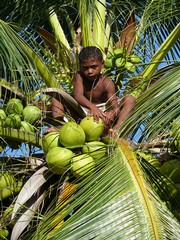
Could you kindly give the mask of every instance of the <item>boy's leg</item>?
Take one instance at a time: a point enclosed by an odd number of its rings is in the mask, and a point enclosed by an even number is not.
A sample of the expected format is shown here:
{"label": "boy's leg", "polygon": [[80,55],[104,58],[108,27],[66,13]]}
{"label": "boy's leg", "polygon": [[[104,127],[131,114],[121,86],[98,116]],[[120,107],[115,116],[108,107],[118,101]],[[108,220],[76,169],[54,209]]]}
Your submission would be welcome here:
{"label": "boy's leg", "polygon": [[55,119],[60,119],[62,120],[64,116],[64,108],[61,102],[60,103],[57,99],[53,98],[52,99],[52,100],[50,108],[52,112],[52,117]]}
{"label": "boy's leg", "polygon": [[121,104],[120,102],[121,109],[119,113],[117,121],[114,127],[112,128],[117,129],[118,129],[119,126],[125,121],[132,111],[133,107],[134,108],[136,101],[136,100],[133,96],[129,95],[126,95],[122,100]]}
{"label": "boy's leg", "polygon": [[122,123],[126,120],[132,111],[136,103],[136,99],[132,96],[130,95],[126,95],[120,102],[120,110],[117,117],[117,120],[114,126],[112,127],[114,128],[109,129],[109,135],[114,135],[114,134],[118,129]]}
{"label": "boy's leg", "polygon": [[51,105],[50,103],[49,109],[51,113],[51,115],[53,119],[53,124],[55,127],[54,129],[53,125],[52,127],[48,128],[45,130],[45,134],[55,131],[55,129],[60,127],[60,125],[59,121],[63,121],[64,113],[64,108],[61,102],[60,103],[57,99],[53,98],[52,97]]}

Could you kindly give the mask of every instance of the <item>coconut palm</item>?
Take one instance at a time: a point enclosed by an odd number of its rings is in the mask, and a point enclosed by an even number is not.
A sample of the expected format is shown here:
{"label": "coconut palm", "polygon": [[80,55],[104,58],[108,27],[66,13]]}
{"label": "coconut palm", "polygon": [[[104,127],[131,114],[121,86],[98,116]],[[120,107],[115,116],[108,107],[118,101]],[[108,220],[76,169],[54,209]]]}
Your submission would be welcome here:
{"label": "coconut palm", "polygon": [[[1,224],[3,232],[8,229],[11,233],[11,239],[18,239],[21,234],[21,239],[117,239],[179,239],[179,212],[177,185],[159,171],[160,164],[170,159],[179,159],[178,126],[173,131],[172,126],[178,118],[180,113],[179,96],[179,81],[180,75],[178,39],[180,31],[179,20],[179,9],[177,1],[172,0],[167,3],[163,1],[73,1],[43,1],[41,5],[22,0],[17,2],[11,1],[1,1],[0,41],[2,69],[1,90],[1,107],[6,108],[9,99],[16,97],[21,99],[24,105],[42,106],[42,115],[34,124],[36,133],[5,127],[1,124],[0,133],[1,141],[4,146],[2,153],[2,171],[9,171],[13,173],[17,180],[23,182],[23,186],[18,195],[16,191],[8,198],[8,203],[2,199],[2,210],[11,208],[10,212],[2,213]],[[123,49],[123,57],[125,62],[130,62],[133,53],[140,58],[133,71],[124,66],[119,68],[114,65],[104,67],[104,72],[115,82],[119,96],[130,94],[136,98],[136,105],[132,113],[119,129],[117,135],[107,143],[107,156],[98,162],[94,173],[83,179],[77,179],[68,171],[61,175],[55,175],[48,169],[42,149],[42,136],[43,128],[54,123],[47,113],[46,107],[49,103],[49,95],[62,99],[63,104],[67,106],[67,113],[70,118],[74,117],[73,108],[77,118],[81,117],[81,111],[71,97],[73,76],[78,68],[77,56],[80,48],[89,45],[96,45],[101,49],[106,60],[114,58],[114,49]],[[19,144],[15,151],[8,140],[22,141],[24,145]],[[16,157],[20,150],[22,157]],[[81,30],[80,34],[76,34],[77,30]]]}

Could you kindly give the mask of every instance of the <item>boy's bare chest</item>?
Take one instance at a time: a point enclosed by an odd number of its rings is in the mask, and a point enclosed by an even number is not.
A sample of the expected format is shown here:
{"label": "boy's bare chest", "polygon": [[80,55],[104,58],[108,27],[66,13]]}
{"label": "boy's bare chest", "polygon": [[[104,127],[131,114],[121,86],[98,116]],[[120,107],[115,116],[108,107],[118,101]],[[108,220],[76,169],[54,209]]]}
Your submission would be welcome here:
{"label": "boy's bare chest", "polygon": [[95,103],[103,103],[101,102],[106,101],[106,89],[104,89],[103,85],[97,85],[95,86],[84,86],[84,94],[87,99],[93,99],[91,100]]}

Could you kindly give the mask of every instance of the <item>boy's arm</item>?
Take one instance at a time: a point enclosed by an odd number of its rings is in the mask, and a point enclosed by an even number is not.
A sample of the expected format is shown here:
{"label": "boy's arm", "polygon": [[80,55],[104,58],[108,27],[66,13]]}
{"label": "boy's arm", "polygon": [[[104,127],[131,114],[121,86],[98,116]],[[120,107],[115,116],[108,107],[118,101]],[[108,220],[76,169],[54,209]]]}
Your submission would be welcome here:
{"label": "boy's arm", "polygon": [[91,103],[84,95],[83,79],[79,73],[76,73],[74,80],[74,91],[73,95],[75,99],[78,103],[84,107],[88,108],[90,111],[90,115],[93,116],[94,116],[94,120],[97,121],[99,120],[99,117],[104,119],[105,115],[101,110],[97,108],[95,104]]}

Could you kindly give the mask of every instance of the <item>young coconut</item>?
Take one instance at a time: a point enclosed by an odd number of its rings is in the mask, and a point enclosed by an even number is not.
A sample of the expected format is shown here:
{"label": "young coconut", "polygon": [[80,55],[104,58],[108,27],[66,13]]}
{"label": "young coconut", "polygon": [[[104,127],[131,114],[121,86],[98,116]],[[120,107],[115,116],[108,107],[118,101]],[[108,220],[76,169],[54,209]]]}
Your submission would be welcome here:
{"label": "young coconut", "polygon": [[166,162],[160,167],[159,171],[164,175],[167,177],[168,177],[175,183],[180,183],[180,161],[177,159],[172,159],[174,160],[170,160]]}
{"label": "young coconut", "polygon": [[25,121],[31,124],[32,124],[37,121],[40,117],[41,115],[41,111],[38,107],[34,106],[29,106],[31,105],[27,106],[23,109],[22,115],[24,120]]}
{"label": "young coconut", "polygon": [[27,122],[23,121],[21,121],[21,123],[20,130],[28,132],[34,132],[35,128],[34,130],[34,126]]}
{"label": "young coconut", "polygon": [[15,184],[16,180],[13,175],[9,172],[1,172],[0,175],[0,190],[1,190],[7,187],[7,186]]}
{"label": "young coconut", "polygon": [[45,154],[47,154],[47,152],[51,149],[55,147],[59,147],[58,146],[60,147],[59,132],[51,132],[49,133],[42,138],[42,148]]}
{"label": "young coconut", "polygon": [[93,157],[94,160],[96,160],[100,159],[106,155],[106,146],[103,142],[97,141],[91,141],[93,142],[89,142],[84,145],[82,149],[82,153],[86,153],[90,155],[92,157]]}
{"label": "young coconut", "polygon": [[49,168],[53,173],[61,175],[62,174],[70,167],[70,163],[72,158],[74,155],[74,153],[69,149],[62,147],[55,147],[51,149],[50,149],[47,154],[46,157],[46,161]]}
{"label": "young coconut", "polygon": [[4,109],[2,108],[0,108],[0,120],[4,120],[6,117],[6,113]]}
{"label": "young coconut", "polygon": [[21,119],[20,115],[16,114],[12,114],[8,115],[5,119],[4,126],[7,127],[11,128],[15,128],[19,129],[21,125]]}
{"label": "young coconut", "polygon": [[7,110],[6,110],[8,114],[21,114],[23,110],[23,105],[21,100],[19,99],[13,98],[9,100],[7,104]]}
{"label": "young coconut", "polygon": [[102,135],[104,127],[104,124],[101,118],[100,117],[99,122],[95,122],[93,117],[88,117],[88,116],[86,117],[81,120],[80,125],[84,131],[85,133],[86,142],[87,141],[94,141],[98,140],[101,135]]}
{"label": "young coconut", "polygon": [[73,148],[83,147],[82,146],[85,142],[85,134],[81,126],[78,124],[74,122],[67,122],[60,128],[59,133],[59,135],[60,143],[65,147],[74,149]]}
{"label": "young coconut", "polygon": [[87,176],[94,172],[95,168],[95,161],[90,155],[86,154],[80,154],[82,155],[78,155],[72,158],[71,167],[71,171],[74,176],[78,178],[82,178]]}

